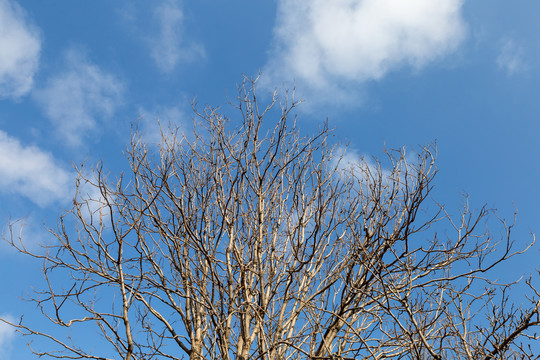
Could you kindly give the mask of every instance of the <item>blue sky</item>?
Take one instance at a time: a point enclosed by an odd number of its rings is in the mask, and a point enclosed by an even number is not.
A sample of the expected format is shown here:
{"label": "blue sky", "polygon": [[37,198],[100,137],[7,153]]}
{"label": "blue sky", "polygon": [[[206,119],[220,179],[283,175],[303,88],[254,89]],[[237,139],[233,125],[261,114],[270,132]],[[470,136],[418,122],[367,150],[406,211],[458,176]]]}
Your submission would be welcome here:
{"label": "blue sky", "polygon": [[[80,1],[0,0],[0,217],[5,233],[7,220],[25,218],[24,236],[31,246],[48,238],[41,224],[53,224],[61,210],[69,207],[73,194],[74,164],[94,164],[102,158],[107,169],[116,174],[127,165],[122,155],[129,139],[131,123],[139,118],[141,131],[151,140],[156,133],[156,121],[173,122],[189,132],[191,121],[190,99],[196,98],[200,104],[225,105],[227,94],[234,95],[243,75],[254,76],[261,70],[260,92],[296,85],[297,94],[306,101],[299,107],[299,128],[307,133],[327,118],[338,140],[349,144],[351,153],[380,156],[385,148],[417,147],[437,141],[439,157],[435,191],[436,198],[454,208],[460,203],[460,193],[468,193],[475,208],[486,203],[500,211],[501,216],[511,220],[515,206],[519,211],[515,234],[516,241],[523,243],[530,239],[530,232],[539,232],[540,118],[540,3],[535,1],[386,0],[240,1]],[[20,256],[3,244],[0,248],[0,271],[5,284],[0,291],[0,315],[15,317],[32,308],[18,299],[40,281],[39,265]],[[4,359],[29,359],[22,340],[0,325],[0,357]],[[500,276],[514,279],[538,267],[538,246],[532,253],[500,270]]]}

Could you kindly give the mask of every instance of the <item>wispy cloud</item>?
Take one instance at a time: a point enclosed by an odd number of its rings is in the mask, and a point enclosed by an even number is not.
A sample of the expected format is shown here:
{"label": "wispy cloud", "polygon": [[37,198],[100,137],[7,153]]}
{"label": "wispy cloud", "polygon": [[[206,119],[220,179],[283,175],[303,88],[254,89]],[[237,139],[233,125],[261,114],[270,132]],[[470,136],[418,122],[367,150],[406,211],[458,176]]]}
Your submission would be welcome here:
{"label": "wispy cloud", "polygon": [[0,98],[4,98],[11,97],[16,99],[28,93],[31,89],[33,85],[33,78],[38,68],[41,45],[41,40],[39,31],[31,22],[27,17],[24,11],[15,1],[5,0],[0,0]]}
{"label": "wispy cloud", "polygon": [[76,200],[80,207],[81,213],[85,221],[91,224],[108,225],[110,219],[107,215],[109,214],[109,209],[107,205],[107,200],[114,203],[114,195],[107,193],[102,193],[102,191],[106,191],[106,189],[98,186],[98,181],[95,174],[85,174],[80,180],[79,187],[77,190],[77,196]]}
{"label": "wispy cloud", "polygon": [[333,160],[335,167],[336,165],[340,176],[355,176],[358,180],[362,179],[367,180],[371,178],[378,178],[379,174],[381,175],[383,179],[387,179],[391,176],[391,171],[382,167],[380,163],[376,162],[371,156],[360,153],[359,151],[341,146],[337,149],[336,154],[337,155]]}
{"label": "wispy cloud", "polygon": [[425,148],[421,154],[412,149],[403,148],[399,152],[392,150],[379,160],[370,155],[362,153],[355,149],[341,146],[336,149],[335,156],[332,161],[338,172],[339,177],[349,178],[353,176],[355,180],[363,185],[380,182],[384,186],[392,184],[392,182],[401,182],[403,186],[407,183],[411,185],[417,181],[417,176],[418,170],[422,162],[429,161],[430,157],[429,149]]}
{"label": "wispy cloud", "polygon": [[523,47],[516,43],[513,39],[506,38],[502,40],[499,54],[496,60],[497,64],[500,69],[504,71],[510,76],[526,71],[526,65],[524,59],[524,52]]}
{"label": "wispy cloud", "polygon": [[35,98],[41,106],[48,117],[56,128],[58,136],[71,146],[80,146],[84,138],[95,130],[99,121],[113,116],[122,99],[122,95],[124,88],[122,82],[115,76],[101,69],[96,65],[90,62],[82,52],[77,50],[66,51],[65,60],[65,69],[49,79],[44,87],[35,92]]}
{"label": "wispy cloud", "polygon": [[8,242],[12,242],[17,247],[24,248],[37,254],[44,251],[44,247],[50,244],[54,239],[45,226],[32,217],[17,219],[18,220],[7,219],[1,235],[3,239],[8,241],[0,241],[0,251],[8,255],[12,255],[18,252],[16,248],[10,245]]}
{"label": "wispy cloud", "polygon": [[405,65],[418,69],[455,49],[465,37],[465,26],[461,16],[462,0],[413,0],[409,1],[393,0],[316,0],[310,1],[280,0],[274,34],[274,44],[269,61],[263,72],[274,84],[292,78],[299,84],[317,90],[333,89],[339,83],[359,83],[382,78],[390,71]]}
{"label": "wispy cloud", "polygon": [[[1,321],[0,322],[0,355],[4,359],[6,359],[11,349],[11,344],[16,334],[15,329],[11,326]],[[8,314],[1,314],[0,317],[5,319],[11,322],[16,322],[15,318]]]}
{"label": "wispy cloud", "polygon": [[143,108],[139,109],[139,132],[145,142],[152,144],[158,144],[162,143],[162,131],[165,131],[165,136],[169,135],[166,132],[170,130],[174,130],[178,129],[181,132],[177,134],[181,139],[182,134],[189,137],[188,127],[185,121],[186,117],[185,113],[178,107],[173,106],[171,107],[158,107],[152,110],[148,110]]}
{"label": "wispy cloud", "polygon": [[165,0],[158,4],[153,11],[153,19],[158,25],[158,29],[157,33],[149,37],[148,41],[151,51],[151,55],[159,69],[165,73],[171,73],[180,61],[189,61],[204,57],[205,53],[202,45],[197,43],[190,43],[185,40],[183,32],[183,24],[184,16],[179,1],[173,0]]}
{"label": "wispy cloud", "polygon": [[0,191],[6,193],[14,193],[27,198],[31,201],[40,206],[46,206],[56,201],[64,201],[69,198],[69,192],[71,188],[70,183],[74,178],[70,173],[62,168],[55,160],[51,154],[46,152],[35,146],[24,146],[15,138],[0,130]]}

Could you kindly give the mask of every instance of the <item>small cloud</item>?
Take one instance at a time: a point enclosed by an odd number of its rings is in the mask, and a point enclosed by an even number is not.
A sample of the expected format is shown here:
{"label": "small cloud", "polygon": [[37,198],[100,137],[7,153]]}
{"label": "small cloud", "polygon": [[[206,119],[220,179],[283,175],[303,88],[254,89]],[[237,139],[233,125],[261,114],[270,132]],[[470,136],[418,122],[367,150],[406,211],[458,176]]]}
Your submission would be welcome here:
{"label": "small cloud", "polygon": [[23,146],[18,139],[12,137],[0,130],[0,188],[3,193],[14,193],[27,198],[31,201],[42,207],[46,206],[57,201],[64,201],[69,198],[70,184],[73,178],[71,174],[58,165],[53,156],[35,146]]}
{"label": "small cloud", "polygon": [[174,0],[164,0],[153,9],[153,18],[158,24],[158,33],[148,39],[148,43],[151,49],[151,55],[160,70],[165,73],[171,73],[180,61],[191,61],[201,58],[205,56],[204,48],[199,43],[186,44],[183,38],[183,21],[184,17],[183,12],[178,1]]}
{"label": "small cloud", "polygon": [[[4,359],[8,358],[8,356],[11,350],[12,344],[13,339],[15,338],[16,332],[14,327],[0,320],[0,356]],[[4,319],[12,323],[16,323],[18,321],[14,317],[8,314],[1,314],[0,318]]]}
{"label": "small cloud", "polygon": [[309,88],[315,92],[344,95],[343,83],[350,87],[364,82],[383,78],[388,72],[407,65],[415,69],[419,69],[456,49],[465,37],[465,26],[461,16],[462,0],[444,0],[440,1],[424,0],[403,1],[399,0],[366,1],[358,0],[316,0],[304,2],[293,0],[280,0],[274,34],[274,44],[270,58],[263,72],[267,78],[264,82],[274,84],[293,78],[298,86]]}
{"label": "small cloud", "polygon": [[150,112],[142,107],[139,111],[140,116],[139,123],[139,132],[145,142],[151,144],[161,144],[163,139],[162,136],[168,134],[162,134],[162,131],[166,132],[170,130],[179,130],[178,137],[183,135],[190,136],[185,123],[186,115],[178,107],[159,107]]}
{"label": "small cloud", "polygon": [[10,219],[7,220],[2,232],[2,240],[0,244],[0,251],[9,254],[17,251],[16,249],[8,244],[8,242],[12,242],[15,247],[26,249],[36,254],[40,253],[40,250],[43,250],[43,246],[50,245],[52,236],[47,230],[44,225],[37,223],[34,218],[29,217],[13,221]]}
{"label": "small cloud", "polygon": [[97,128],[99,119],[111,118],[120,104],[124,88],[122,83],[113,75],[106,72],[90,62],[82,52],[70,49],[65,56],[65,69],[48,80],[45,87],[34,92],[35,98],[55,127],[59,138],[64,139],[69,146],[80,146],[85,136]]}
{"label": "small cloud", "polygon": [[5,0],[0,0],[0,98],[5,98],[10,97],[16,99],[28,93],[31,89],[33,85],[33,78],[38,68],[41,46],[41,42],[39,30],[33,25],[27,17],[24,11],[15,1]]}
{"label": "small cloud", "polygon": [[429,150],[425,149],[421,154],[412,149],[406,149],[404,148],[399,151],[389,151],[386,156],[381,159],[377,159],[372,156],[364,154],[354,149],[341,146],[336,149],[335,155],[332,161],[339,177],[351,179],[351,175],[357,181],[363,185],[380,182],[384,186],[397,182],[403,184],[407,183],[411,185],[416,183],[417,179],[417,174],[423,162],[430,159],[430,155]]}
{"label": "small cloud", "polygon": [[108,225],[110,211],[108,206],[107,201],[114,203],[114,195],[107,191],[105,187],[98,186],[99,181],[98,181],[95,173],[89,175],[85,174],[79,178],[79,187],[77,190],[76,202],[81,215],[85,222],[94,225]]}
{"label": "small cloud", "polygon": [[498,66],[500,70],[506,71],[507,75],[510,76],[520,73],[524,72],[526,69],[526,65],[524,61],[524,52],[523,47],[517,44],[513,39],[505,38],[502,42],[499,55],[496,60]]}
{"label": "small cloud", "polygon": [[353,176],[360,180],[367,180],[377,178],[380,174],[385,181],[389,179],[391,175],[391,170],[383,168],[380,163],[374,161],[372,157],[362,154],[356,150],[343,147],[339,147],[336,152],[337,156],[333,160],[334,166],[336,166],[340,176]]}

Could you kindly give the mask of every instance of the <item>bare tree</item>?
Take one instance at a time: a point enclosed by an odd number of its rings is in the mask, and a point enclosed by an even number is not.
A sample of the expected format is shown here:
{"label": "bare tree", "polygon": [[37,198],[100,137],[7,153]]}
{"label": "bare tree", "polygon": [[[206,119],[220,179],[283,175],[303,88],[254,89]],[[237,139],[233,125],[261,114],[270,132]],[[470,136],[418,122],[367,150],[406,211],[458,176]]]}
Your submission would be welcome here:
{"label": "bare tree", "polygon": [[[512,285],[489,282],[489,270],[522,251],[514,251],[510,225],[500,221],[504,234],[496,240],[485,228],[490,210],[471,211],[466,202],[456,219],[430,198],[435,172],[435,147],[424,147],[413,160],[402,151],[387,151],[386,167],[377,161],[347,161],[341,150],[328,143],[328,127],[323,127],[311,138],[300,137],[291,118],[296,104],[294,97],[274,95],[268,107],[259,106],[253,79],[243,82],[235,105],[241,125],[234,129],[216,107],[196,112],[196,131],[190,139],[168,131],[158,149],[145,145],[135,132],[127,156],[132,171],[111,184],[100,166],[91,177],[80,175],[73,208],[60,218],[57,230],[51,231],[57,240],[42,253],[31,252],[12,239],[10,243],[24,253],[44,261],[45,289],[32,298],[50,322],[60,328],[98,329],[109,346],[103,355],[96,354],[83,339],[39,330],[23,322],[11,324],[26,336],[50,340],[52,347],[32,351],[39,356],[76,359],[349,359],[536,359],[531,343],[538,338],[540,295],[529,280],[531,297],[519,308],[512,305]],[[86,181],[100,191],[98,198],[86,199],[80,194]]]}

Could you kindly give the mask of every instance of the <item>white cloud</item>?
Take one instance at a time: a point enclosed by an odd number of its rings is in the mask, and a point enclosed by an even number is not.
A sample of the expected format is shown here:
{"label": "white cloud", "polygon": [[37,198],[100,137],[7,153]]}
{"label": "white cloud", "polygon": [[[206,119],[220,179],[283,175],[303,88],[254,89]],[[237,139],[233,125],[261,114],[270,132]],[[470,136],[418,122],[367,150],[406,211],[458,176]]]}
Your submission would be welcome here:
{"label": "white cloud", "polygon": [[45,206],[57,201],[63,201],[69,198],[70,184],[73,178],[71,174],[58,165],[52,155],[34,146],[23,146],[17,139],[12,137],[0,130],[0,191],[6,193],[15,193],[27,198],[40,206]]}
{"label": "white cloud", "polygon": [[18,98],[26,94],[31,90],[33,83],[33,78],[38,68],[41,45],[41,41],[38,29],[27,19],[24,11],[16,2],[7,0],[0,0],[0,98],[9,97]]}
{"label": "white cloud", "polygon": [[185,122],[186,116],[183,111],[174,106],[172,107],[159,107],[150,112],[142,107],[139,111],[140,116],[139,121],[139,132],[145,142],[152,144],[162,144],[162,131],[164,131],[166,136],[168,131],[178,129],[179,133],[177,135],[181,140],[182,134],[189,137],[190,132],[187,129]]}
{"label": "white cloud", "polygon": [[373,178],[378,178],[379,174],[381,175],[383,179],[389,179],[391,175],[391,170],[382,167],[380,163],[376,162],[373,158],[368,155],[364,155],[356,150],[343,147],[338,147],[336,154],[338,156],[333,159],[334,166],[337,166],[340,176],[344,176],[347,177],[351,175],[355,176],[359,180],[366,181]]}
{"label": "white cloud", "polygon": [[6,254],[14,254],[18,252],[15,248],[10,245],[7,241],[12,241],[15,246],[24,248],[37,254],[43,251],[43,247],[51,243],[52,236],[44,226],[38,222],[32,217],[26,217],[14,221],[10,219],[6,222],[1,235],[6,241],[1,241],[0,246],[0,251]]}
{"label": "white cloud", "polygon": [[335,157],[332,159],[333,165],[337,167],[338,176],[347,178],[353,176],[360,184],[365,185],[376,182],[381,181],[384,186],[391,184],[393,182],[399,182],[404,183],[406,178],[410,185],[414,184],[417,180],[417,173],[420,165],[424,160],[429,167],[430,156],[429,149],[424,149],[421,154],[412,149],[401,149],[400,152],[390,150],[388,154],[380,159],[377,159],[367,154],[363,154],[357,150],[341,146],[336,149]]}
{"label": "white cloud", "polygon": [[349,82],[356,83],[380,79],[390,71],[406,65],[418,69],[455,49],[465,37],[465,26],[460,13],[462,0],[408,0],[316,0],[310,1],[288,0],[280,0],[274,34],[274,45],[269,62],[263,72],[274,83],[294,78],[297,84],[320,90],[334,88],[338,82]]}
{"label": "white cloud", "polygon": [[80,146],[83,138],[92,131],[96,129],[99,119],[109,118],[113,116],[122,99],[123,85],[115,76],[104,71],[87,59],[80,51],[71,50],[66,53],[65,59],[66,69],[49,79],[45,87],[35,92],[36,99],[56,128],[58,137],[66,141],[69,146]]}
{"label": "white cloud", "polygon": [[499,69],[504,70],[510,76],[520,73],[526,70],[526,66],[524,60],[524,53],[523,48],[519,45],[513,40],[508,38],[503,39],[499,54],[496,60]]}
{"label": "white cloud", "polygon": [[165,0],[155,7],[153,11],[153,19],[158,23],[159,31],[148,39],[148,43],[151,49],[151,55],[160,70],[165,73],[171,73],[180,61],[188,61],[204,57],[204,48],[198,43],[186,44],[183,38],[183,13],[178,1],[174,0]]}
{"label": "white cloud", "polygon": [[[11,349],[11,344],[14,338],[16,333],[15,329],[11,326],[0,320],[0,355],[4,359],[8,355]],[[16,319],[10,315],[6,314],[2,314],[0,317],[12,323],[16,323]]]}
{"label": "white cloud", "polygon": [[[106,199],[102,193],[102,188],[95,186],[98,182],[95,174],[85,174],[80,179],[80,184],[77,190],[77,196],[76,200],[80,207],[81,214],[85,221],[94,225],[109,225],[109,216],[108,218],[109,210]],[[114,202],[114,195],[107,193],[107,197],[108,201]]]}

